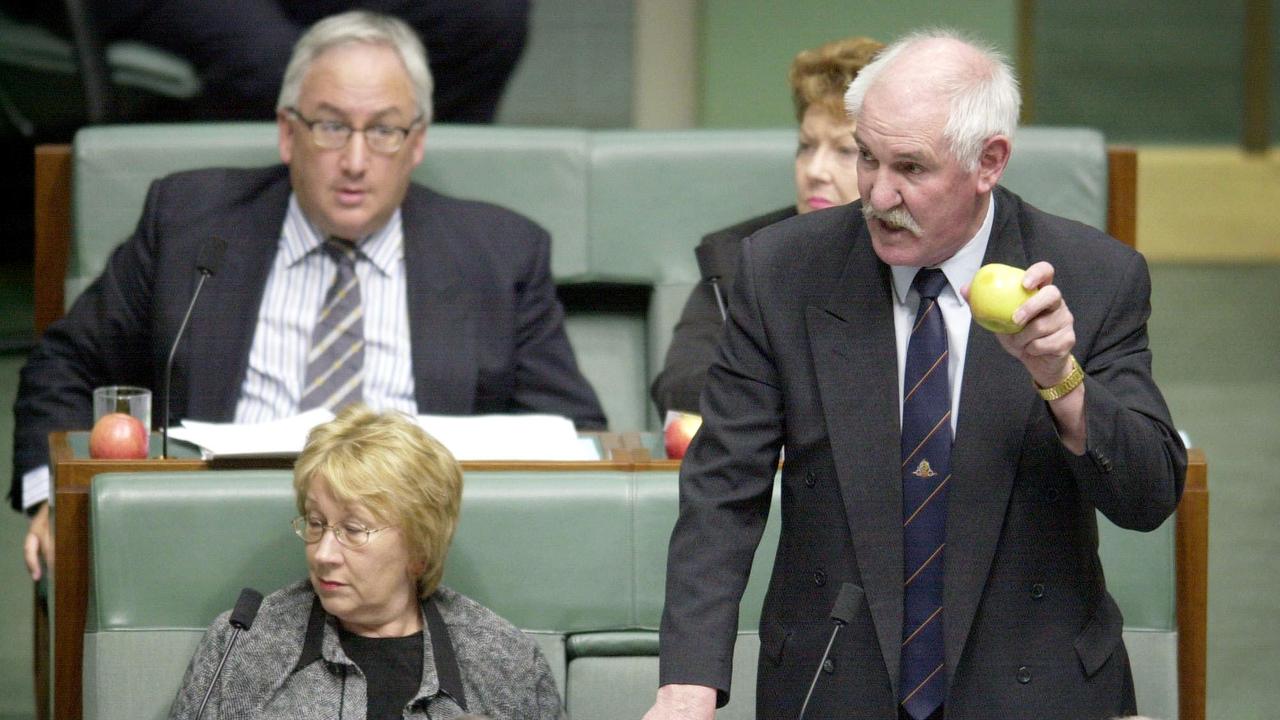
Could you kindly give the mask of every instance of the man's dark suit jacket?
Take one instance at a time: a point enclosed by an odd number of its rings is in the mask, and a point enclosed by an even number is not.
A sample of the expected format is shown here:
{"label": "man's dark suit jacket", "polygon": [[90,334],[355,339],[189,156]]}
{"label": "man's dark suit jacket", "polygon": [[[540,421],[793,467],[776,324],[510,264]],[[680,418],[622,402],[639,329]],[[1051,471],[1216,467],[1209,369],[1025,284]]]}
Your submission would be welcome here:
{"label": "man's dark suit jacket", "polygon": [[[47,433],[92,425],[91,388],[108,384],[136,384],[159,391],[167,354],[199,277],[193,265],[203,241],[214,235],[228,244],[218,272],[207,281],[175,360],[172,384],[172,418],[232,421],[245,374],[264,289],[275,256],[291,189],[286,166],[258,169],[211,169],[176,174],[152,184],[136,232],[113,253],[103,273],[78,299],[66,317],[51,326],[23,369],[16,406],[15,473],[10,497],[19,508],[23,472],[48,462]],[[459,414],[540,412],[566,415],[581,427],[602,428],[606,421],[595,394],[579,371],[563,327],[563,314],[550,274],[550,241],[546,232],[526,218],[493,205],[451,198],[411,184],[402,209],[408,311],[416,404],[420,413]],[[157,405],[152,412],[157,426],[162,415]]]}
{"label": "man's dark suit jacket", "polygon": [[[738,605],[767,513],[779,451],[785,445],[780,542],[761,618],[757,718],[795,718],[832,628],[829,613],[841,584],[852,583],[861,603],[832,650],[834,672],[821,675],[809,716],[896,719],[903,585],[898,390],[891,272],[876,256],[857,203],[800,216],[762,230],[745,241],[726,333],[703,395],[704,424],[682,465],[680,516],[671,540],[661,641],[661,682],[711,685],[727,700]],[[1047,403],[1038,398],[1026,369],[975,323],[969,335],[949,490],[944,598],[948,720],[1007,718],[1098,720],[1132,712],[1133,693],[1119,610],[1106,590],[1097,550],[1096,509],[1126,529],[1153,530],[1175,510],[1185,473],[1185,453],[1151,373],[1145,325],[1149,312],[1149,276],[1142,256],[1087,226],[1039,212],[1004,189],[997,189],[994,225],[985,260],[1024,267],[1048,260],[1075,320],[1076,356],[1086,371],[1087,450],[1077,457],[1061,446]]]}
{"label": "man's dark suit jacket", "polygon": [[705,280],[710,276],[716,277],[724,300],[731,293],[737,258],[744,238],[767,226],[796,215],[795,206],[789,206],[705,235],[698,248],[706,250],[711,265],[703,268],[704,280],[692,290],[674,330],[661,372],[655,377],[650,391],[660,416],[668,410],[697,412],[700,394],[706,378],[707,370],[715,358],[717,345],[724,323],[712,286]]}

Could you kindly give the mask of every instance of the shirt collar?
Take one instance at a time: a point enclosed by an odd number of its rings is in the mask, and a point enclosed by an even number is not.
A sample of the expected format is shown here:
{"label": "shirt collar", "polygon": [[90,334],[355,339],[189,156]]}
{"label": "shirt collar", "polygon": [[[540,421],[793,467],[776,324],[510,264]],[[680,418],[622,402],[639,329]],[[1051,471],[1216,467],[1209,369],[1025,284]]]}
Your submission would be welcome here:
{"label": "shirt collar", "polygon": [[[397,208],[387,223],[381,229],[362,239],[356,245],[358,256],[366,260],[384,276],[390,276],[403,258],[403,230],[401,209]],[[291,193],[289,199],[281,242],[281,249],[287,267],[293,267],[311,253],[320,252],[325,237],[304,214],[299,204],[295,193]]]}
{"label": "shirt collar", "polygon": [[[318,660],[354,667],[354,663],[343,651],[336,627],[339,621],[324,610],[320,599],[317,595],[313,600],[298,661],[291,672],[297,673]],[[418,692],[411,703],[415,705],[441,694],[448,696],[465,712],[465,699],[453,698],[453,694],[442,688],[436,656],[436,644],[438,640],[431,632],[432,621],[428,617],[427,600],[421,602],[423,637],[423,670]],[[461,695],[466,692],[459,686],[454,691]],[[437,630],[447,633],[442,621]],[[449,660],[456,664],[456,657]]]}
{"label": "shirt collar", "polygon": [[[953,255],[938,266],[946,276],[950,287],[954,290],[956,297],[962,299],[958,288],[970,282],[982,263],[989,242],[994,219],[995,192],[990,197],[986,213],[983,222],[973,237]],[[905,305],[916,274],[922,268],[913,266],[891,266],[895,294],[899,303]]]}

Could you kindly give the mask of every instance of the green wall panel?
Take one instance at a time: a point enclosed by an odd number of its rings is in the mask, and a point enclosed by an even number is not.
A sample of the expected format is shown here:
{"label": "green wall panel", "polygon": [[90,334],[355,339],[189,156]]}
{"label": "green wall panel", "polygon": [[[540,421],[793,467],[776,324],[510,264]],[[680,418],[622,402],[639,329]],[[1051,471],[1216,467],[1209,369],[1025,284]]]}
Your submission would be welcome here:
{"label": "green wall panel", "polygon": [[786,78],[789,64],[797,51],[849,35],[867,35],[886,41],[923,26],[943,26],[955,28],[986,40],[1012,56],[1016,42],[1016,4],[1010,0],[977,0],[961,3],[930,2],[925,0],[901,0],[889,3],[855,3],[832,0],[704,0],[701,27],[700,125],[708,127],[777,127],[795,123]]}

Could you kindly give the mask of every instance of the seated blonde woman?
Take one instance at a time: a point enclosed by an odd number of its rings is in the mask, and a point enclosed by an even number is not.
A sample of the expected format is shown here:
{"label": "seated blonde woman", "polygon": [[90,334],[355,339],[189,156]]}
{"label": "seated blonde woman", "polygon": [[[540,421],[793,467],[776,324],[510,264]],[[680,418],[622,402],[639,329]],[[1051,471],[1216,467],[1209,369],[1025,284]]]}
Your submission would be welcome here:
{"label": "seated blonde woman", "polygon": [[847,86],[884,45],[866,37],[853,37],[831,42],[799,53],[792,62],[788,77],[799,127],[795,164],[796,203],[704,236],[698,251],[705,275],[718,277],[718,289],[705,282],[694,288],[678,323],[661,372],[655,379],[650,392],[660,414],[670,410],[697,412],[699,397],[708,368],[713,360],[722,322],[722,302],[727,299],[733,280],[737,255],[743,239],[762,228],[794,216],[858,200],[856,161],[858,152],[852,136],[853,126],[845,112],[843,99]]}
{"label": "seated blonde woman", "polygon": [[404,718],[440,720],[477,712],[495,720],[523,720],[563,717],[562,705],[548,664],[534,643],[516,628],[476,602],[439,584],[461,505],[462,473],[453,455],[407,417],[354,405],[312,432],[293,470],[298,516],[291,525],[303,542],[309,577],[266,596],[250,629],[240,636],[215,683],[214,673],[233,632],[226,613],[213,623],[198,646],[169,717],[194,719],[209,692],[203,718],[343,718],[349,720]]}

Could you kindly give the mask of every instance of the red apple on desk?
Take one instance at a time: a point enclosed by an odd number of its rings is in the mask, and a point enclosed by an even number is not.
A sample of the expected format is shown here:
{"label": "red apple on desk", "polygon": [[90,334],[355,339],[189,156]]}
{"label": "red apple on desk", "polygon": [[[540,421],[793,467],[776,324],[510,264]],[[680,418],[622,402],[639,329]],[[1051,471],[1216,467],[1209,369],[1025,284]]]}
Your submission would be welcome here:
{"label": "red apple on desk", "polygon": [[683,458],[692,439],[702,424],[702,419],[699,414],[668,411],[664,431],[665,450],[668,458],[673,459],[679,459]]}
{"label": "red apple on desk", "polygon": [[108,414],[99,419],[92,429],[89,440],[90,457],[96,459],[144,459],[148,457],[149,447],[149,433],[140,420],[128,414],[116,412]]}

